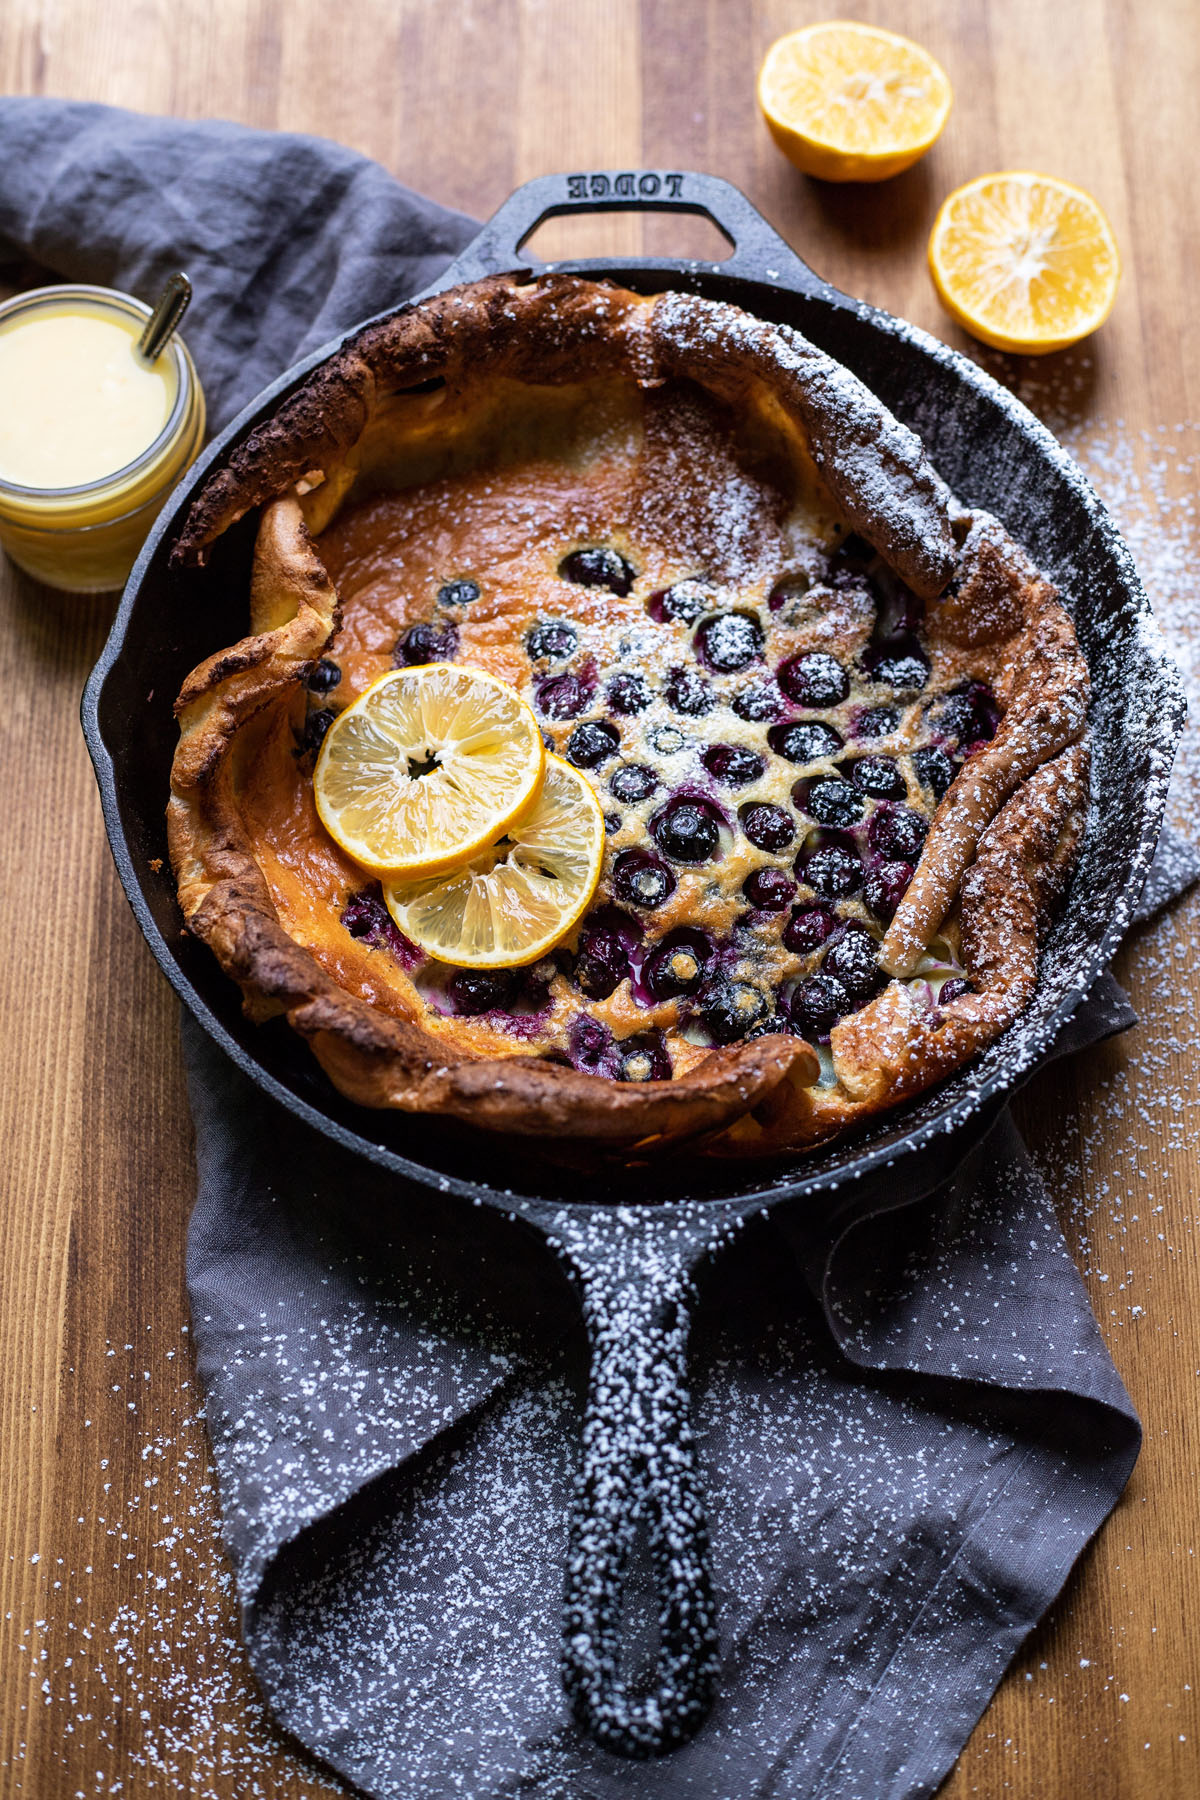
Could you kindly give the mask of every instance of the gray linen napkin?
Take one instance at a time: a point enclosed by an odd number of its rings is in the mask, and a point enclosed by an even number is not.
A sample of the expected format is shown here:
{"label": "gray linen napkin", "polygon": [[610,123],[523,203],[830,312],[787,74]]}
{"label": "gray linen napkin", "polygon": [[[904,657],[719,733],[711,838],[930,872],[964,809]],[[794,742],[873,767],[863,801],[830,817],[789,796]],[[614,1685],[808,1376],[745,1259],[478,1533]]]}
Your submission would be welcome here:
{"label": "gray linen napkin", "polygon": [[[941,1190],[821,1234],[808,1214],[779,1209],[748,1227],[707,1273],[693,1330],[693,1387],[722,1635],[722,1675],[712,1718],[691,1743],[653,1764],[623,1763],[594,1748],[570,1723],[558,1675],[562,1570],[586,1356],[576,1301],[550,1251],[519,1225],[366,1169],[279,1112],[185,1019],[200,1182],[188,1248],[195,1337],[248,1647],[267,1701],[300,1743],[371,1795],[746,1799],[899,1800],[930,1794],[948,1771],[1009,1661],[1118,1497],[1138,1452],[1139,1426],[1103,1345],[1046,1193],[1007,1115]],[[0,100],[0,257],[152,295],[170,268],[188,267],[198,291],[187,332],[218,425],[297,355],[426,282],[471,235],[471,223],[409,193],[378,168],[334,144],[53,101]],[[1134,1022],[1122,991],[1106,976],[1058,1041],[1064,1055]],[[1171,838],[1151,871],[1143,918],[1200,875],[1197,852]]]}

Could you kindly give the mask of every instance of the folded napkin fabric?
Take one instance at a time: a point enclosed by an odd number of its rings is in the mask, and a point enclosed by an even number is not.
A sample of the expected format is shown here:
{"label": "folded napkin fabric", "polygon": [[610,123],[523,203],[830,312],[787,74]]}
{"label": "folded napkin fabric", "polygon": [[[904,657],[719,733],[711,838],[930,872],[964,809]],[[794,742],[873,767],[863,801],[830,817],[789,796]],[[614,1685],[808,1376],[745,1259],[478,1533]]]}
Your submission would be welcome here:
{"label": "folded napkin fabric", "polygon": [[[1138,1450],[1138,1422],[1104,1348],[1048,1199],[1007,1114],[937,1193],[821,1223],[811,1208],[780,1207],[749,1225],[705,1273],[693,1325],[691,1371],[721,1631],[721,1679],[712,1716],[692,1742],[654,1763],[624,1763],[599,1750],[572,1725],[559,1678],[563,1562],[587,1355],[577,1298],[553,1252],[529,1230],[493,1211],[406,1185],[352,1159],[278,1110],[184,1020],[200,1182],[188,1249],[194,1333],[249,1651],[267,1701],[297,1740],[371,1796],[733,1799],[902,1800],[931,1793],[948,1771],[1011,1658],[1120,1494]],[[378,167],[336,145],[216,123],[150,119],[79,103],[0,99],[0,259],[153,295],[171,268],[187,267],[198,295],[186,329],[218,427],[296,357],[428,282],[472,236],[472,223],[408,192]],[[1061,1036],[1060,1055],[1134,1022],[1122,991],[1106,976]],[[1171,838],[1152,871],[1143,917],[1197,879],[1200,857]]]}

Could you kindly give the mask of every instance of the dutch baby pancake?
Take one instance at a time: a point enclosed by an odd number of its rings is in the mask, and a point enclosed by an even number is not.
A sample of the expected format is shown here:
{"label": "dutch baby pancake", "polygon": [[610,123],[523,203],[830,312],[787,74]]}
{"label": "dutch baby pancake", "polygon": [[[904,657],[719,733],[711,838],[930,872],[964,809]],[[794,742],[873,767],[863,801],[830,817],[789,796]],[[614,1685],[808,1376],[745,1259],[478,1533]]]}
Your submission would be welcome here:
{"label": "dutch baby pancake", "polygon": [[[714,1154],[765,1155],[823,1142],[937,1082],[1012,1024],[1035,990],[1039,939],[1063,892],[1083,828],[1088,789],[1087,668],[1060,598],[996,519],[958,505],[911,434],[849,373],[790,329],[681,292],[642,297],[602,283],[494,278],[444,293],[363,330],[296,390],[199,493],[175,552],[180,564],[203,563],[217,537],[251,511],[258,519],[246,638],[206,660],[183,685],[168,824],[183,917],[241,986],[252,1017],[284,1013],[343,1093],[364,1104],[453,1116],[480,1128],[645,1153],[684,1141]],[[459,879],[462,894],[521,858],[522,811],[491,845],[413,885],[346,851],[319,808],[322,748],[340,716],[394,670],[479,671],[532,713],[553,778],[598,821],[594,865],[567,929],[514,932],[485,952],[467,898],[450,914],[439,883]],[[403,776],[416,783],[440,764],[432,738]]]}

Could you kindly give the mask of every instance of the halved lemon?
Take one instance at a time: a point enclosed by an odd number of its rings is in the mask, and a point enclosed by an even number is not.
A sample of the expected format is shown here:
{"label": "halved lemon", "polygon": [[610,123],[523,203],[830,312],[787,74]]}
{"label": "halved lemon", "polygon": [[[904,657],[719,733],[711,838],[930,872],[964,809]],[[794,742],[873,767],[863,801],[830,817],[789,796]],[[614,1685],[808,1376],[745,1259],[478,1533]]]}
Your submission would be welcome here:
{"label": "halved lemon", "polygon": [[1101,325],[1113,307],[1120,275],[1120,255],[1109,222],[1097,202],[1084,191],[1054,177],[1027,171],[985,175],[955,190],[944,203],[934,224],[928,250],[930,270],[942,305],[973,335],[995,348],[1040,355],[1072,345]]}
{"label": "halved lemon", "polygon": [[920,45],[887,30],[849,21],[829,21],[790,32],[772,44],[759,72],[758,99],[769,129],[786,156],[805,173],[833,182],[880,181],[902,172],[926,152],[942,132],[954,98],[946,72]]}
{"label": "halved lemon", "polygon": [[314,797],[320,819],[334,841],[355,861],[379,876],[413,878],[458,865],[495,840],[531,805],[542,783],[546,751],[532,711],[510,686],[479,669],[434,663],[393,671],[379,678],[335,719],[326,736],[314,772]]}
{"label": "halved lemon", "polygon": [[569,764],[554,755],[547,757],[544,784],[533,807],[499,842],[460,868],[439,877],[384,885],[384,899],[400,931],[433,958],[468,968],[517,967],[537,960],[573,928],[588,905],[599,882],[604,856],[605,825],[600,803],[587,780]]}

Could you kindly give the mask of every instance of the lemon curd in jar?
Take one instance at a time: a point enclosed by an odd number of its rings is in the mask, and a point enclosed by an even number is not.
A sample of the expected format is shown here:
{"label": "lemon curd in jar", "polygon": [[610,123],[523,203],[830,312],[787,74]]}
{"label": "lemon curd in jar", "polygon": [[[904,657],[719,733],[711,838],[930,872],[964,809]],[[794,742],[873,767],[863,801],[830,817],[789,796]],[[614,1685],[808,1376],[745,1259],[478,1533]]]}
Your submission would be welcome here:
{"label": "lemon curd in jar", "polygon": [[136,349],[151,309],[130,296],[94,286],[35,289],[0,306],[0,543],[15,563],[43,582],[72,592],[102,591],[122,585],[168,492],[198,452],[204,435],[205,411],[202,391],[186,348],[177,333],[151,364]]}

